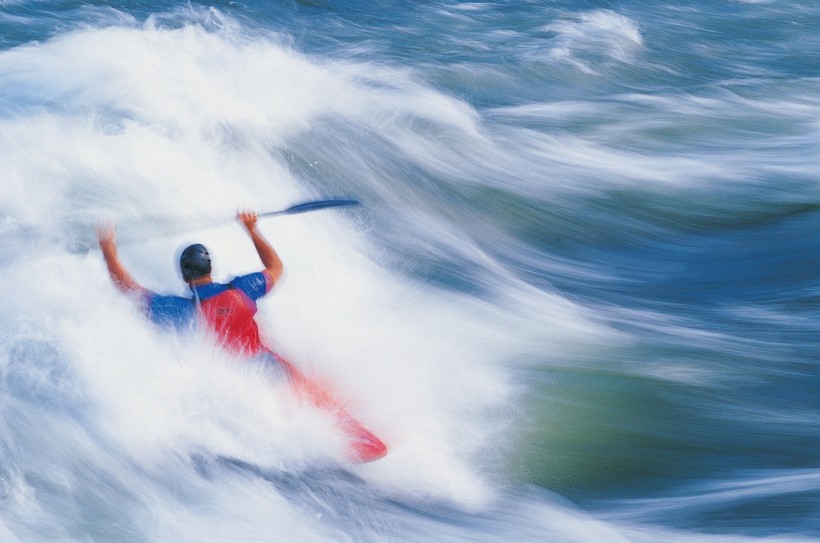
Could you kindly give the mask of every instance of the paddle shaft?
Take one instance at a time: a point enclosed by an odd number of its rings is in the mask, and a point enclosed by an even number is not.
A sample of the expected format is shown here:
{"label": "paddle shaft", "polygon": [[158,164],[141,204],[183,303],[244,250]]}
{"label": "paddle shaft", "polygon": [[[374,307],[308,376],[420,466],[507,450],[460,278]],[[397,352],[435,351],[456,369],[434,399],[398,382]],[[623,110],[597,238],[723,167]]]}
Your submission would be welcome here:
{"label": "paddle shaft", "polygon": [[295,214],[336,207],[340,207],[360,205],[359,201],[351,199],[332,199],[328,200],[310,201],[294,205],[282,210],[270,211],[257,214],[259,218],[280,215],[286,215]]}
{"label": "paddle shaft", "polygon": [[[344,207],[360,205],[359,201],[352,199],[329,199],[325,200],[308,201],[293,205],[285,209],[258,213],[257,217],[262,218],[283,215],[290,215],[338,207]],[[176,232],[201,229],[222,224],[223,220],[203,224],[193,225],[183,229],[173,228]],[[132,236],[131,239],[125,239],[120,241],[121,244],[149,239],[157,236],[143,232],[142,235]],[[233,218],[224,220],[224,224],[236,220]]]}

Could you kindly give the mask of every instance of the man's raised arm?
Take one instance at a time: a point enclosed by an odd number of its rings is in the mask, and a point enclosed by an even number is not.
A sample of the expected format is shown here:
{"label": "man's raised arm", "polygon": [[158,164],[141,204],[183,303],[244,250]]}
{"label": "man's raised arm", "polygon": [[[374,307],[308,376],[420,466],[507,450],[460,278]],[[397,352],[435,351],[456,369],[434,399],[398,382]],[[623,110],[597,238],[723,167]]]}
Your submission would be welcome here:
{"label": "man's raised arm", "polygon": [[99,244],[110,275],[115,285],[122,291],[127,293],[144,294],[147,290],[136,282],[124,266],[119,258],[117,248],[115,227],[110,223],[99,223],[96,229]]}
{"label": "man's raised arm", "polygon": [[271,245],[262,235],[256,227],[257,223],[257,214],[253,212],[238,212],[237,219],[243,224],[251,238],[262,262],[265,267],[263,271],[270,281],[270,288],[276,283],[282,275],[283,271],[283,265],[278,255]]}

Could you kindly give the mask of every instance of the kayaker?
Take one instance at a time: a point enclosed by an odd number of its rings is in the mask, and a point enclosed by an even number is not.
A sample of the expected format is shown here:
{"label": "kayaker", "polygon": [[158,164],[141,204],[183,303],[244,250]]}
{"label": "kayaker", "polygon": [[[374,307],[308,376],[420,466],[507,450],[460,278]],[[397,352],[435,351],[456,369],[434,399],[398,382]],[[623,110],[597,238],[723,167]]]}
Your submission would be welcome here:
{"label": "kayaker", "polygon": [[118,255],[115,228],[108,222],[97,227],[98,241],[109,272],[114,283],[122,292],[137,296],[141,306],[153,322],[178,328],[190,326],[197,314],[201,314],[220,344],[235,354],[254,355],[266,350],[261,342],[257,324],[254,317],[257,310],[256,301],[269,292],[283,275],[283,265],[275,250],[258,230],[256,212],[238,212],[237,218],[247,231],[264,266],[262,271],[237,277],[227,283],[214,283],[211,276],[211,259],[208,251],[202,244],[194,244],[182,251],[179,264],[183,279],[191,289],[191,297],[161,295],[147,289],[138,283],[125,268]]}
{"label": "kayaker", "polygon": [[283,265],[277,253],[257,229],[257,214],[250,212],[239,212],[236,217],[249,234],[264,267],[262,271],[237,277],[225,284],[212,282],[210,254],[202,244],[194,244],[182,251],[179,264],[183,279],[189,285],[192,297],[158,295],[140,285],[125,268],[118,256],[115,229],[110,223],[97,226],[98,241],[109,272],[115,285],[123,292],[136,296],[145,312],[156,323],[181,328],[192,326],[199,314],[214,333],[219,343],[232,353],[277,362],[298,395],[313,405],[333,415],[348,438],[348,456],[352,462],[372,462],[387,454],[388,448],[382,441],[349,414],[338,398],[261,342],[254,316],[257,310],[256,301],[269,292],[283,275]]}

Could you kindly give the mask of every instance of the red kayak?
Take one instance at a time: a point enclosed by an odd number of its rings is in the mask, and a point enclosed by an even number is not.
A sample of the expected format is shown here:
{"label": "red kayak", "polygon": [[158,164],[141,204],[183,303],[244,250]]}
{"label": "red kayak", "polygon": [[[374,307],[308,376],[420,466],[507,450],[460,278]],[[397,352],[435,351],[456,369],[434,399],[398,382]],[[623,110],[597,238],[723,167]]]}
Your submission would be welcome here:
{"label": "red kayak", "polygon": [[348,455],[351,461],[358,463],[365,463],[377,460],[385,456],[388,451],[387,446],[377,437],[350,414],[341,403],[337,400],[321,385],[307,376],[292,364],[276,353],[269,351],[288,373],[292,385],[300,398],[308,401],[313,405],[335,416],[338,424],[348,437],[349,450]]}

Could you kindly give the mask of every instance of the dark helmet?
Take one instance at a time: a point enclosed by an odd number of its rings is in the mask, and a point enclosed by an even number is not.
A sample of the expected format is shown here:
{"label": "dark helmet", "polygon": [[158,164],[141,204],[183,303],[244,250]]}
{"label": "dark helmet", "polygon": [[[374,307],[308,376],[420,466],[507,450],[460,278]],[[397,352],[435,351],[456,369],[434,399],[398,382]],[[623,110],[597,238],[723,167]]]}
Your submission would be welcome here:
{"label": "dark helmet", "polygon": [[180,258],[180,268],[184,281],[188,282],[210,274],[211,272],[211,258],[206,248],[200,244],[193,244],[182,251]]}

